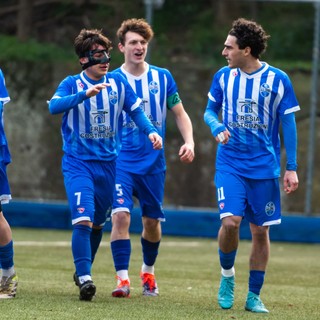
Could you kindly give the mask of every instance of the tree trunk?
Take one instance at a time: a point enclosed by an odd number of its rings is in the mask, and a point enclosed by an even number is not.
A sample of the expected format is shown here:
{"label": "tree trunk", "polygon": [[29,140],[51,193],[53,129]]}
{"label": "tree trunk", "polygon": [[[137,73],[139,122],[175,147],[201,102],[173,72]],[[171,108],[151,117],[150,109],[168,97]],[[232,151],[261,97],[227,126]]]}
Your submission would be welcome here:
{"label": "tree trunk", "polygon": [[25,41],[29,39],[31,35],[32,27],[32,20],[33,4],[33,0],[19,0],[18,12],[17,19],[17,36],[20,41]]}

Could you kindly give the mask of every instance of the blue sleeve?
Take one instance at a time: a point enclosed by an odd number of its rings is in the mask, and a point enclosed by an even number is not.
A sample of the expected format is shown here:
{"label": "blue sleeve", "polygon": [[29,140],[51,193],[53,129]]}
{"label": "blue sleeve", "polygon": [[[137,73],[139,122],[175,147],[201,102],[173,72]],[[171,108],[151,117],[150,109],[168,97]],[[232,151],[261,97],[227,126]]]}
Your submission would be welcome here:
{"label": "blue sleeve", "polygon": [[209,126],[212,134],[215,137],[221,132],[225,131],[226,129],[225,125],[220,122],[218,116],[219,112],[219,108],[209,97],[207,106],[204,115],[204,119],[205,123]]}
{"label": "blue sleeve", "polygon": [[296,127],[295,116],[294,112],[281,116],[282,128],[284,143],[286,151],[287,159],[286,170],[296,171],[297,169],[297,161],[296,157],[297,153],[297,132]]}
{"label": "blue sleeve", "polygon": [[55,95],[49,102],[49,110],[51,114],[56,114],[65,112],[71,109],[88,98],[86,95],[86,91],[81,91],[81,92],[62,97],[58,96]]}
{"label": "blue sleeve", "polygon": [[128,112],[130,116],[133,120],[137,126],[142,132],[148,136],[149,134],[153,132],[157,132],[156,128],[155,128],[151,122],[147,117],[141,107],[137,107],[132,111]]}

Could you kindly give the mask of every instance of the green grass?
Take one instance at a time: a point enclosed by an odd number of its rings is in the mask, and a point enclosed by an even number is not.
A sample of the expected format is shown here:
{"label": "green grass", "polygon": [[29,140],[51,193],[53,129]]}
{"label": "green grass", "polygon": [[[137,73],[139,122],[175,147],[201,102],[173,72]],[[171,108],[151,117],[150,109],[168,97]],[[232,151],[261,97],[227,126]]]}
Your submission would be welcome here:
{"label": "green grass", "polygon": [[93,268],[93,279],[97,287],[97,295],[93,302],[78,301],[78,291],[72,280],[74,269],[70,247],[71,231],[61,231],[37,229],[22,229],[18,228],[13,230],[15,245],[15,262],[19,280],[18,294],[15,299],[0,301],[0,319],[30,320],[73,319],[100,319],[140,319],[164,320],[193,319],[256,319],[260,318],[300,320],[305,319],[311,320],[320,318],[319,298],[320,288],[319,268],[320,270],[319,245],[283,243],[272,243],[270,260],[264,287],[261,296],[270,313],[257,315],[244,311],[244,302],[247,291],[248,265],[248,257],[250,250],[250,242],[241,241],[236,263],[237,277],[236,276],[235,304],[232,310],[222,310],[217,306],[216,298],[220,275],[216,240],[212,239],[193,238],[163,237],[156,268],[157,281],[159,286],[160,296],[156,298],[142,296],[139,277],[141,262],[141,251],[139,235],[132,235],[132,255],[130,269],[132,291],[130,299],[118,299],[110,297],[115,285],[115,274],[109,244],[109,233],[105,234]]}

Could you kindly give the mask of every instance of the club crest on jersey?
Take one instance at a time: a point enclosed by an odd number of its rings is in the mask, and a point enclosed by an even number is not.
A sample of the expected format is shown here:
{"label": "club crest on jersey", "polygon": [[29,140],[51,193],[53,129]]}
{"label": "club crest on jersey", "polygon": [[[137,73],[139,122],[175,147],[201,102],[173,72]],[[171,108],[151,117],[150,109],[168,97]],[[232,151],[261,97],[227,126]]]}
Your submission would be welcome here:
{"label": "club crest on jersey", "polygon": [[86,209],[82,207],[78,207],[80,208],[77,208],[78,213],[82,214],[85,210]]}
{"label": "club crest on jersey", "polygon": [[118,96],[117,92],[112,90],[111,92],[110,90],[108,97],[109,95],[109,100],[111,104],[116,104],[118,100]]}
{"label": "club crest on jersey", "polygon": [[261,96],[265,97],[269,96],[271,91],[270,87],[267,83],[263,83],[260,87],[260,92]]}
{"label": "club crest on jersey", "polygon": [[275,213],[275,204],[272,202],[268,202],[265,207],[265,211],[266,215],[271,216]]}
{"label": "club crest on jersey", "polygon": [[159,86],[157,82],[153,81],[152,81],[149,83],[149,87],[148,85],[150,93],[154,94],[158,93],[159,89]]}

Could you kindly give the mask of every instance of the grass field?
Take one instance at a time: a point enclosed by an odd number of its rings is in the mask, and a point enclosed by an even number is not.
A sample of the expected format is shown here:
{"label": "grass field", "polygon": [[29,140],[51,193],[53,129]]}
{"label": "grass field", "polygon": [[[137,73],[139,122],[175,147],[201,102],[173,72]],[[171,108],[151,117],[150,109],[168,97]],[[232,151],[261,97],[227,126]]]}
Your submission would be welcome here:
{"label": "grass field", "polygon": [[0,319],[30,320],[73,319],[107,320],[116,319],[163,320],[194,319],[278,319],[285,320],[320,319],[320,306],[319,302],[320,290],[320,245],[281,243],[272,243],[271,256],[264,286],[261,296],[270,314],[254,314],[244,310],[244,304],[247,291],[248,265],[248,257],[250,250],[250,242],[241,241],[236,263],[236,277],[235,304],[232,310],[222,310],[217,306],[216,298],[220,275],[216,240],[211,239],[193,238],[163,237],[156,268],[156,272],[160,295],[156,298],[142,296],[139,275],[141,263],[141,254],[140,239],[138,235],[132,236],[132,255],[130,269],[132,292],[130,299],[116,299],[110,295],[116,283],[109,243],[109,233],[105,234],[93,267],[93,279],[97,287],[97,297],[91,302],[78,301],[78,289],[71,280],[74,270],[70,246],[71,231],[63,231],[36,229],[22,229],[18,228],[13,230],[15,245],[15,262],[19,280],[18,293],[16,299],[0,300]]}

